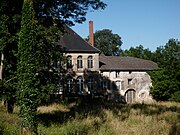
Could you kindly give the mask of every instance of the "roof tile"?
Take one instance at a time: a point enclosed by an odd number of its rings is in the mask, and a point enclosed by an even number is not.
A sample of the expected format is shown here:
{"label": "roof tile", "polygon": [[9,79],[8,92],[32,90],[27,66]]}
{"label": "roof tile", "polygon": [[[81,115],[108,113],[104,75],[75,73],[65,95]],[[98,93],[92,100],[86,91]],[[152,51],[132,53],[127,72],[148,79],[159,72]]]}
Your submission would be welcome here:
{"label": "roof tile", "polygon": [[157,64],[152,61],[148,60],[146,60],[138,58],[130,57],[114,56],[102,56],[101,54],[100,59],[100,70],[151,70],[156,69],[158,68]]}

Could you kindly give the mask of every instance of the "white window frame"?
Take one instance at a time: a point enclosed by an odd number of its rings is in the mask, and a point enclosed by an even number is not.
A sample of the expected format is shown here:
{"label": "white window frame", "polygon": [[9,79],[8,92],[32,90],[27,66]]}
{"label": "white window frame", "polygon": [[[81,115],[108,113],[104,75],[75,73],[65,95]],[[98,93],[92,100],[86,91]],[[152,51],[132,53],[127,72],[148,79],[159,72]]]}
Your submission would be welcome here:
{"label": "white window frame", "polygon": [[78,56],[77,59],[77,69],[79,69],[83,68],[83,57],[82,56]]}
{"label": "white window frame", "polygon": [[93,68],[93,56],[89,56],[87,60],[88,68]]}

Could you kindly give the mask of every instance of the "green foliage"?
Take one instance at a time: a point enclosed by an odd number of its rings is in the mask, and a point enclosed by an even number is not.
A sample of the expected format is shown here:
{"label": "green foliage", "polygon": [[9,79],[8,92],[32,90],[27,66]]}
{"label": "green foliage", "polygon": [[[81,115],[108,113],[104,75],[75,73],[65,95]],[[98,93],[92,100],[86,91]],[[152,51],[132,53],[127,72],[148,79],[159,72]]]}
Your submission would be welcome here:
{"label": "green foliage", "polygon": [[18,117],[17,114],[12,114],[6,113],[6,111],[5,107],[1,106],[2,103],[0,101],[0,135],[21,135],[21,121]]}
{"label": "green foliage", "polygon": [[154,71],[150,73],[152,81],[153,87],[151,88],[151,92],[153,96],[156,100],[160,100],[165,101],[169,99],[170,97],[170,92],[169,94],[170,90],[169,87],[171,83],[171,82],[163,69],[159,69],[161,70]]}
{"label": "green foliage", "polygon": [[[38,47],[37,48],[41,50],[37,57],[41,58],[41,64],[44,64],[46,66],[41,66],[41,71],[39,75],[41,78],[41,83],[45,84],[49,84],[49,86],[46,85],[43,89],[47,89],[54,86],[50,82],[54,81],[53,76],[52,78],[52,73],[46,72],[52,69],[52,64],[48,63],[54,63],[53,59],[54,61],[59,56],[60,60],[63,60],[62,55],[56,52],[60,47],[55,44],[59,39],[58,33],[63,30],[62,24],[74,25],[74,22],[81,23],[85,21],[85,17],[88,10],[93,10],[104,9],[107,5],[99,0],[72,1],[40,0],[35,0],[33,4],[34,10],[35,10],[34,14],[36,18],[38,23],[37,25],[37,29],[35,33],[37,37],[37,43]],[[5,57],[3,64],[3,79],[2,84],[5,89],[1,89],[1,93],[0,96],[4,98],[7,97],[7,100],[15,96],[17,83],[16,75],[17,71],[17,56],[18,32],[20,31],[20,27],[22,10],[23,0],[1,0],[0,9],[0,54],[3,53]],[[50,79],[52,81],[46,81]]]}
{"label": "green foliage", "polygon": [[[100,9],[104,9],[106,5],[100,1],[88,1],[90,0],[82,1],[52,1],[43,0],[37,1],[24,1],[24,6],[22,11],[23,0],[2,0],[0,7],[0,46],[1,44],[0,53],[4,53],[5,59],[3,62],[4,66],[3,71],[3,79],[0,84],[1,90],[1,95],[8,100],[16,96],[17,85],[18,83],[18,102],[21,107],[21,111],[20,113],[23,120],[23,126],[28,127],[33,130],[36,128],[36,111],[37,107],[50,90],[54,89],[57,85],[57,81],[62,70],[61,68],[54,68],[53,63],[57,62],[57,58],[59,58],[60,63],[63,59],[60,53],[60,46],[57,46],[56,43],[59,39],[60,35],[60,31],[59,26],[65,23],[71,25],[75,24],[72,21],[80,23],[85,21],[85,16],[87,11],[91,8],[94,10]],[[19,57],[18,66],[18,74],[16,77],[17,69],[17,52]],[[19,30],[21,25],[21,32],[18,34]],[[23,13],[22,18],[22,22],[21,19],[21,13]],[[34,19],[35,16],[38,19]],[[19,34],[19,40],[17,38]],[[19,44],[17,47],[18,41],[19,41]]]}
{"label": "green foliage", "polygon": [[158,64],[161,69],[157,71],[154,71],[151,75],[153,86],[151,90],[151,92],[154,98],[158,100],[171,100],[180,102],[179,94],[178,94],[180,91],[180,46],[179,42],[173,39],[170,39],[166,45],[157,49],[154,54],[154,59]]}
{"label": "green foliage", "polygon": [[[42,98],[48,94],[48,91],[54,89],[58,82],[60,77],[60,73],[62,70],[59,65],[58,67],[54,67],[54,63],[60,62],[63,60],[62,55],[60,52],[61,48],[56,43],[60,37],[60,31],[58,30],[59,26],[63,27],[62,22],[67,22],[62,19],[59,19],[59,16],[53,14],[58,12],[54,10],[54,6],[60,8],[56,5],[51,5],[52,3],[48,1],[47,3],[43,1],[24,0],[22,13],[21,28],[19,35],[18,52],[18,64],[17,68],[18,88],[18,103],[21,109],[20,111],[20,115],[23,119],[23,126],[29,130],[33,133],[37,134],[37,117],[36,111],[42,100]],[[76,3],[80,4],[82,2],[84,6],[88,6],[84,9],[79,9],[80,11],[87,10],[89,6],[98,5],[103,3],[99,1],[95,1],[94,3],[90,2],[85,3],[81,1]],[[43,11],[43,7],[49,8],[50,5],[50,12],[41,14]],[[71,8],[73,16],[75,11],[77,15],[77,7],[73,7],[76,11]],[[97,9],[101,7],[93,7],[93,9]],[[41,7],[42,12],[37,10]],[[47,18],[52,20],[49,20],[47,25]],[[74,4],[70,2],[69,5]],[[60,4],[58,3],[55,2],[55,4]]]}
{"label": "green foliage", "polygon": [[150,60],[152,60],[153,55],[151,51],[148,49],[143,49],[145,48],[141,45],[138,46],[134,48],[135,47],[131,47],[129,50],[127,49],[120,54],[122,56],[128,56],[140,58]]}
{"label": "green foliage", "polygon": [[106,5],[106,4],[99,0],[73,0],[69,1],[63,0],[56,1],[58,0],[36,0],[34,3],[35,11],[39,14],[36,14],[38,19],[41,19],[41,17],[46,16],[46,19],[53,16],[55,18],[58,20],[62,20],[60,21],[63,22],[69,25],[74,25],[74,22],[79,23],[81,23],[85,21],[86,19],[86,15],[88,10],[92,10],[105,9]]}
{"label": "green foliage", "polygon": [[31,0],[24,0],[22,17],[21,26],[21,30],[19,34],[18,53],[18,68],[17,66],[18,74],[18,102],[21,109],[20,111],[20,115],[23,119],[23,127],[28,128],[33,132],[36,132],[37,123],[36,122],[36,110],[38,105],[40,101],[40,91],[38,91],[38,88],[40,84],[40,80],[37,77],[37,71],[39,68],[37,48],[36,34],[37,24],[36,26],[36,21],[34,17],[33,1]]}
{"label": "green foliage", "polygon": [[[3,80],[1,80],[0,88],[1,90],[0,94],[0,98],[4,98],[2,99],[9,101],[15,100],[16,86],[16,77],[17,65],[16,67],[17,61],[16,55],[17,53],[17,46],[18,38],[17,33],[19,32],[20,28],[21,14],[22,0],[13,0],[15,1],[9,0],[1,0],[0,9],[0,54],[4,53],[3,68],[2,76]],[[7,110],[8,112],[10,111],[8,110]]]}
{"label": "green foliage", "polygon": [[55,43],[59,37],[57,33],[59,33],[56,27],[52,27],[46,28],[42,26],[37,24],[35,17],[35,13],[33,7],[33,0],[24,0],[23,11],[21,25],[21,30],[19,34],[18,55],[18,72],[17,76],[18,80],[18,93],[17,97],[18,103],[21,108],[20,115],[23,119],[23,127],[28,128],[34,132],[36,132],[37,125],[36,112],[37,108],[40,104],[42,100],[46,97],[50,90],[54,89],[58,79],[58,75],[56,71],[51,71],[52,67],[53,69],[52,61],[62,57],[60,52],[60,48]]}
{"label": "green foliage", "polygon": [[180,102],[180,91],[177,91],[173,93],[171,99],[172,100],[178,102]]}
{"label": "green foliage", "polygon": [[96,31],[94,35],[94,40],[95,44],[94,42],[95,47],[97,47],[104,55],[111,56],[118,56],[120,54],[121,50],[120,48],[122,44],[121,38],[118,34],[114,34],[113,35],[112,30],[107,29],[103,29],[103,30]]}
{"label": "green foliage", "polygon": [[[36,34],[38,35],[37,40],[39,47],[42,51],[38,56],[42,59],[41,64],[49,64],[50,59],[58,57],[57,51],[60,47],[55,47],[55,43],[60,39],[57,39],[57,34],[59,31],[63,31],[62,24],[67,23],[65,24],[74,25],[74,21],[80,23],[85,21],[85,17],[86,13],[89,9],[95,10],[100,9],[104,9],[107,5],[99,0],[95,0],[91,1],[88,0],[84,1],[62,1],[50,0],[52,1],[46,0],[37,0],[39,1],[34,1],[33,5],[35,10],[34,14],[37,19],[38,23]],[[20,29],[20,26],[22,10],[23,0],[1,0],[0,9],[0,54],[3,53],[5,57],[3,64],[3,84],[7,89],[3,89],[3,98],[8,97],[8,99],[15,96],[16,91],[16,87],[17,81],[16,82],[17,64],[17,55],[18,33]],[[46,76],[50,77],[51,73],[46,72]],[[45,74],[43,70],[41,73],[41,78]],[[47,72],[50,67],[46,67]],[[53,54],[51,53],[56,50]],[[2,97],[2,92],[0,96]],[[47,87],[43,88],[46,89]],[[51,79],[52,82],[52,76]],[[43,81],[43,79],[40,80]],[[53,86],[48,86],[51,87]]]}

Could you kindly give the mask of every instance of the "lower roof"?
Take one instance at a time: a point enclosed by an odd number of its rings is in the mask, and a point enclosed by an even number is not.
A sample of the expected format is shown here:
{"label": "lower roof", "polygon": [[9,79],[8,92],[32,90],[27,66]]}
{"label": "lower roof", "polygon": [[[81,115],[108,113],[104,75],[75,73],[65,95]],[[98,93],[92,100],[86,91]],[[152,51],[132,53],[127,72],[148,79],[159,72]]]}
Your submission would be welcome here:
{"label": "lower roof", "polygon": [[138,58],[130,57],[114,56],[108,56],[100,55],[100,69],[101,71],[110,70],[116,70],[117,72],[117,70],[121,71],[119,70],[138,71],[142,71],[153,70],[158,68],[158,66],[155,62],[148,60],[146,60]]}

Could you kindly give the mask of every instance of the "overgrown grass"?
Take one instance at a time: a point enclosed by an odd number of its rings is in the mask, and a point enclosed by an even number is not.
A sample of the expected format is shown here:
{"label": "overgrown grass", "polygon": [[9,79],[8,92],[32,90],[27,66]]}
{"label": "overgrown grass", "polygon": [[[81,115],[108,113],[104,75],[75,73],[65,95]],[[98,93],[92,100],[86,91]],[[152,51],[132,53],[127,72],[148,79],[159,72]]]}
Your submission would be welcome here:
{"label": "overgrown grass", "polygon": [[11,114],[9,114],[6,112],[6,108],[3,106],[1,102],[0,103],[0,135],[20,135],[21,133],[21,122],[16,112],[18,112],[16,111],[19,109],[15,108],[15,113]]}
{"label": "overgrown grass", "polygon": [[[180,135],[180,103],[170,102],[157,102],[149,104],[135,104],[129,105],[111,102],[107,102],[101,99],[96,99],[94,100],[83,100],[76,102],[64,104],[59,103],[51,104],[46,106],[42,106],[38,108],[38,113],[39,121],[38,130],[40,135]],[[3,123],[3,131],[8,131],[10,135],[13,134],[21,134],[20,131],[21,126],[20,121],[16,113],[11,115],[5,113],[4,109],[1,105],[0,112],[0,118],[0,123]],[[6,130],[4,127],[9,127]]]}

